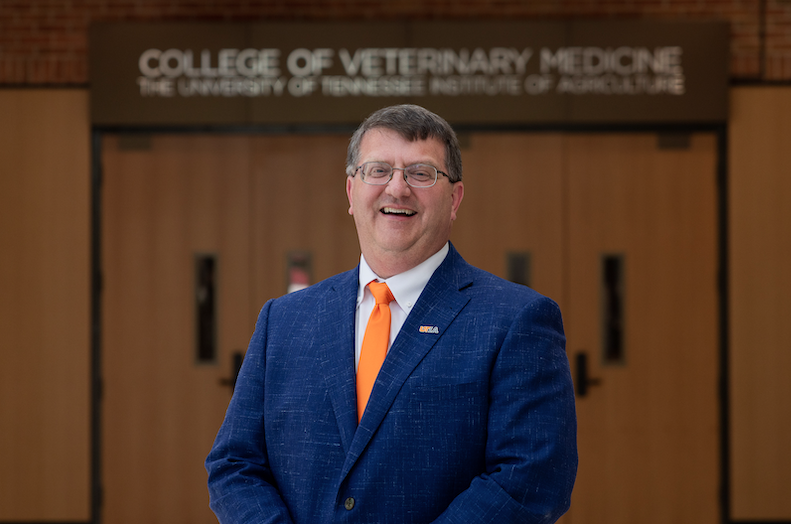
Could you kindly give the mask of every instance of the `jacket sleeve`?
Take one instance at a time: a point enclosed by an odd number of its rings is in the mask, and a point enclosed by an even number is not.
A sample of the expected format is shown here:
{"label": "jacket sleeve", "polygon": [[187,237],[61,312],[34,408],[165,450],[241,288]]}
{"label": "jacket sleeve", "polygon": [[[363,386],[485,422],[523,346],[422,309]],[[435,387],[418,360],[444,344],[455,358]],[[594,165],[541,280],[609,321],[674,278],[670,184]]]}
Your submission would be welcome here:
{"label": "jacket sleeve", "polygon": [[555,303],[549,299],[542,297],[526,305],[512,324],[501,346],[492,372],[490,384],[490,402],[486,451],[486,472],[474,478],[468,489],[455,498],[447,509],[435,520],[435,524],[468,523],[552,523],[568,510],[577,467],[575,402],[565,345],[560,311]]}
{"label": "jacket sleeve", "polygon": [[265,352],[270,301],[262,308],[241,369],[237,381],[234,393],[211,451],[206,460],[211,508],[221,524],[238,524],[249,523],[284,524],[292,522],[289,512],[277,490],[267,456],[264,434],[264,400]]}

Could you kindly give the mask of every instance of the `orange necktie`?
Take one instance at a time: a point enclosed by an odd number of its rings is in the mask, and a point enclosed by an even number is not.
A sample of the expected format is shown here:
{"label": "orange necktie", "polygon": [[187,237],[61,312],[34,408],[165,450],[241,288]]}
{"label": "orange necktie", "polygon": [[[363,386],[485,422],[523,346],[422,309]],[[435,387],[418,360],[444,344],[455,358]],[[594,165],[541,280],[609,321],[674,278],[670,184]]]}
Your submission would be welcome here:
{"label": "orange necktie", "polygon": [[386,283],[372,282],[368,286],[376,302],[368,321],[363,340],[357,374],[357,404],[358,422],[360,421],[377,376],[386,356],[389,339],[391,319],[391,314],[389,304],[394,298]]}

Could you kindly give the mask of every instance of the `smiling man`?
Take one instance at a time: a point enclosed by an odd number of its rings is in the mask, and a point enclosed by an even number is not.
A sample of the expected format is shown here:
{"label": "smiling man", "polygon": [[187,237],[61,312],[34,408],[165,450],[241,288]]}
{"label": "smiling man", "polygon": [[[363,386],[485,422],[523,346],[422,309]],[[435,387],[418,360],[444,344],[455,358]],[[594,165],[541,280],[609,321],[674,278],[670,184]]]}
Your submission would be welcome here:
{"label": "smiling man", "polygon": [[[379,277],[387,278],[413,268],[438,252],[449,240],[452,225],[465,191],[459,173],[454,173],[452,180],[447,173],[438,171],[438,166],[445,166],[445,146],[437,139],[411,140],[388,128],[373,128],[363,134],[359,142],[359,150],[353,152],[347,180],[347,190],[350,206],[349,211],[354,217],[363,257]],[[411,167],[401,168],[392,168],[397,165]],[[405,176],[394,176],[400,172]]]}
{"label": "smiling man", "polygon": [[222,524],[259,523],[551,523],[568,509],[577,464],[574,401],[560,313],[554,302],[523,286],[510,283],[467,264],[448,240],[464,195],[460,151],[456,135],[444,119],[420,107],[403,105],[381,109],[364,121],[352,137],[348,150],[346,190],[362,253],[358,267],[302,290],[266,303],[262,309],[224,421],[207,461],[211,505]]}

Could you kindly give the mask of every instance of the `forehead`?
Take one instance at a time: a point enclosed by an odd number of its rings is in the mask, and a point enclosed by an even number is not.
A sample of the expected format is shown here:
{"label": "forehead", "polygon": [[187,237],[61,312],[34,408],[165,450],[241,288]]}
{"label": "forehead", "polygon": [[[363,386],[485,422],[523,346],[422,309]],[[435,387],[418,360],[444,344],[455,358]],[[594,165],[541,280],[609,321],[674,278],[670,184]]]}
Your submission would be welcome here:
{"label": "forehead", "polygon": [[385,128],[373,128],[364,134],[360,143],[360,163],[371,161],[382,161],[394,164],[428,163],[439,167],[444,166],[445,150],[443,143],[438,139],[431,137],[425,140],[410,141],[405,138],[395,131]]}

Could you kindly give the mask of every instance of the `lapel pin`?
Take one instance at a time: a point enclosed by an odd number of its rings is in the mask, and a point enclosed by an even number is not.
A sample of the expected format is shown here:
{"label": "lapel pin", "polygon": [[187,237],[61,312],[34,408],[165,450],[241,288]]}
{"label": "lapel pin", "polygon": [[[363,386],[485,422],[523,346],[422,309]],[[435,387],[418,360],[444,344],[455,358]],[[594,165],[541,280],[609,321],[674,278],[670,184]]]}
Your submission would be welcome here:
{"label": "lapel pin", "polygon": [[439,332],[438,327],[436,326],[420,326],[419,328],[419,332],[422,333],[427,333],[438,334]]}

